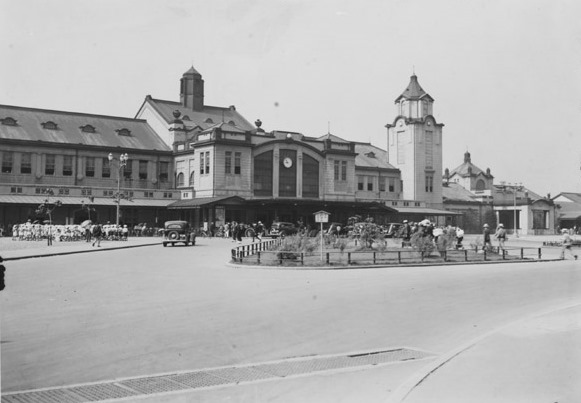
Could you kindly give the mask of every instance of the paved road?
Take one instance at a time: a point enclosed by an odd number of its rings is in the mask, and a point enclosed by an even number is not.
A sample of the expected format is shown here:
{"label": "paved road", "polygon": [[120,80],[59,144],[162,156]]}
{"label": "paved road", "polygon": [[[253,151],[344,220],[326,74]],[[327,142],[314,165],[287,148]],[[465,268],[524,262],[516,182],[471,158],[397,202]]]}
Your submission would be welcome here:
{"label": "paved road", "polygon": [[[1,293],[2,349],[2,388],[4,392],[222,366],[261,362],[291,357],[377,350],[393,347],[412,347],[440,355],[495,329],[537,312],[580,303],[581,273],[576,262],[531,263],[490,265],[326,271],[241,269],[226,265],[231,242],[220,239],[199,239],[196,247],[150,247],[9,262],[9,288]],[[333,374],[196,392],[195,401],[304,401],[305,396],[315,397],[311,401],[369,401],[382,401],[408,377],[419,370],[421,363],[406,363],[362,371]],[[174,401],[169,397],[149,401]]]}

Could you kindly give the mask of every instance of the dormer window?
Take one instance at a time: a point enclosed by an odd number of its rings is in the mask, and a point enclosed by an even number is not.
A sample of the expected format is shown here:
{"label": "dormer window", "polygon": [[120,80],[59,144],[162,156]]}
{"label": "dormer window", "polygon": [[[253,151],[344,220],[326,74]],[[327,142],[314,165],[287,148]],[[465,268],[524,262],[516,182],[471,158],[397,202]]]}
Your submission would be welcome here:
{"label": "dormer window", "polygon": [[376,158],[376,156],[374,152],[369,152],[365,154],[367,157],[372,158]]}
{"label": "dormer window", "polygon": [[207,118],[205,121],[205,123],[213,124],[214,123],[212,119],[211,118]]}
{"label": "dormer window", "polygon": [[191,121],[190,117],[188,115],[184,115],[182,118],[182,120],[187,121]]}
{"label": "dormer window", "polygon": [[80,128],[82,132],[89,133],[95,133],[95,127],[94,127],[91,125],[88,124],[86,125],[78,127]]}
{"label": "dormer window", "polygon": [[49,121],[42,123],[41,124],[44,129],[53,130],[58,130],[58,126],[55,122]]}
{"label": "dormer window", "polygon": [[131,136],[131,131],[129,129],[125,128],[121,129],[114,130],[116,131],[118,135],[123,136]]}
{"label": "dormer window", "polygon": [[17,121],[14,119],[10,117],[5,117],[7,118],[0,119],[0,121],[3,125],[12,126],[17,126]]}
{"label": "dormer window", "polygon": [[232,126],[236,126],[236,123],[233,121],[231,120],[227,123]]}

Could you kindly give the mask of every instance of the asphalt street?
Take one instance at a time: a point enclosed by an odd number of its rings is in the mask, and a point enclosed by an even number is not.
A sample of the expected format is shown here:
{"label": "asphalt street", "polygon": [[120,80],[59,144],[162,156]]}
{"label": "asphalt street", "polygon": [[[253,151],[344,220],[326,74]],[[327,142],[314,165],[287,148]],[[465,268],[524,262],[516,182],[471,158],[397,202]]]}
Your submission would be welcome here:
{"label": "asphalt street", "polygon": [[[576,261],[558,262],[339,270],[279,270],[235,267],[227,264],[232,243],[222,239],[199,239],[196,247],[164,247],[160,245],[130,249],[13,261],[9,262],[9,287],[1,293],[2,353],[2,392],[9,392],[223,366],[256,363],[287,358],[408,347],[430,352],[437,357],[455,349],[467,342],[536,313],[580,303],[581,272]],[[195,397],[158,396],[149,401],[363,401],[383,401],[426,362],[409,362],[364,370],[344,372],[192,392]]]}

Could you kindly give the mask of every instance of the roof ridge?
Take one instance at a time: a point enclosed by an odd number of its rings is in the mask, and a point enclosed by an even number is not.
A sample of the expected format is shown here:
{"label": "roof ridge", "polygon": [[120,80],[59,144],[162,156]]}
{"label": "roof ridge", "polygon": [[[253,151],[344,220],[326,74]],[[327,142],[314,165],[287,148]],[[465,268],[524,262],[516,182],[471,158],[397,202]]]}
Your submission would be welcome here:
{"label": "roof ridge", "polygon": [[147,122],[146,119],[139,119],[128,117],[108,115],[95,114],[91,113],[79,112],[67,111],[47,109],[17,106],[0,104],[0,108],[14,109],[18,109],[24,111],[35,112],[55,113],[64,115],[88,116],[92,117],[113,119],[120,120],[129,120],[139,122]]}

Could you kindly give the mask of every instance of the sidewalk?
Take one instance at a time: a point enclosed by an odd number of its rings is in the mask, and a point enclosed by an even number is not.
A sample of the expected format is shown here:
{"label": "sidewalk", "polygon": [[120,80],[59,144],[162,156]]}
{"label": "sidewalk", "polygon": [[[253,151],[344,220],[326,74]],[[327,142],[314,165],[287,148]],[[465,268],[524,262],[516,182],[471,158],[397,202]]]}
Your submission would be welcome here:
{"label": "sidewalk", "polygon": [[400,387],[389,400],[389,402],[421,403],[430,402],[512,402],[525,402],[529,403],[542,402],[581,402],[581,305],[576,305],[523,320],[476,340],[424,367],[418,374]]}
{"label": "sidewalk", "polygon": [[9,237],[4,237],[0,239],[0,255],[6,261],[42,257],[91,252],[147,246],[154,245],[160,245],[161,241],[159,237],[131,237],[126,241],[101,241],[101,247],[93,247],[92,244],[85,241],[63,242],[53,242],[53,246],[48,246],[46,240],[42,241],[14,241]]}

